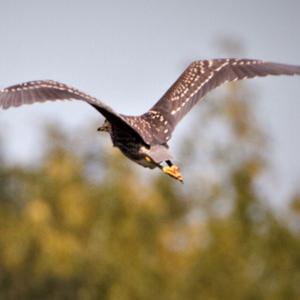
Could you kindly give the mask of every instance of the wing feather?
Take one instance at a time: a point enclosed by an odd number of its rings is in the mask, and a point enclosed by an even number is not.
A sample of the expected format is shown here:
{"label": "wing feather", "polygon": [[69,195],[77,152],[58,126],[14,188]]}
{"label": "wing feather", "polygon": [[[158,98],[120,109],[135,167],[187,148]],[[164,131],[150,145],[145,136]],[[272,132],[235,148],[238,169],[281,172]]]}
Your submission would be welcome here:
{"label": "wing feather", "polygon": [[147,143],[136,129],[132,127],[125,117],[117,113],[111,108],[99,100],[70,86],[56,81],[48,80],[42,80],[38,81],[32,81],[19,84],[0,90],[0,108],[7,109],[12,107],[16,107],[27,104],[32,104],[38,102],[42,103],[47,101],[66,100],[79,100],[84,101],[91,105],[113,124],[111,125],[119,128],[117,130],[126,130],[140,139],[142,142]]}
{"label": "wing feather", "polygon": [[189,66],[163,96],[148,112],[141,116],[140,121],[132,125],[139,132],[143,131],[142,135],[147,131],[148,142],[152,144],[162,144],[167,142],[171,137],[173,131],[180,120],[191,110],[194,105],[210,91],[224,83],[239,80],[257,77],[263,77],[269,75],[300,75],[300,66],[298,66],[246,59],[216,59],[212,60],[195,61]]}

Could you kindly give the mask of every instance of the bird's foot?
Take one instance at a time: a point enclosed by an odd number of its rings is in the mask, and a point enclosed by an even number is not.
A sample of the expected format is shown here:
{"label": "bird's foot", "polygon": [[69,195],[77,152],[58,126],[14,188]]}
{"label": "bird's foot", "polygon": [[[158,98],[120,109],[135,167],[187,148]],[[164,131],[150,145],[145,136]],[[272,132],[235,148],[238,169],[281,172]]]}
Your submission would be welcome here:
{"label": "bird's foot", "polygon": [[162,171],[166,174],[170,176],[183,183],[183,177],[180,172],[179,168],[175,165],[171,165],[173,166],[166,166],[162,168]]}

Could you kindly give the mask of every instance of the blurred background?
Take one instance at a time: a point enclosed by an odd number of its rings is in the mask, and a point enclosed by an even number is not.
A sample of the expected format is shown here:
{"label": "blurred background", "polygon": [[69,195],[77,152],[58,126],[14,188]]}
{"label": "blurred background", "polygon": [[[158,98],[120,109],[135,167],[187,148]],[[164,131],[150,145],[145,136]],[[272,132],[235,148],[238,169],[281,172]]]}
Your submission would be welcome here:
{"label": "blurred background", "polygon": [[[38,104],[0,112],[0,299],[256,299],[300,299],[300,158],[299,154],[300,102],[300,77],[269,77],[224,86],[213,92],[183,120],[170,143],[186,181],[183,186],[156,170],[152,171],[136,166],[111,147],[109,137],[95,131],[104,120],[90,106],[80,102]],[[98,97],[121,113],[139,114],[150,108],[192,60],[229,56],[255,58],[288,63],[300,64],[299,1],[205,1],[54,1],[49,2],[28,0],[0,2],[0,23],[1,45],[0,68],[1,88],[23,81],[38,79],[52,79],[64,82]]]}

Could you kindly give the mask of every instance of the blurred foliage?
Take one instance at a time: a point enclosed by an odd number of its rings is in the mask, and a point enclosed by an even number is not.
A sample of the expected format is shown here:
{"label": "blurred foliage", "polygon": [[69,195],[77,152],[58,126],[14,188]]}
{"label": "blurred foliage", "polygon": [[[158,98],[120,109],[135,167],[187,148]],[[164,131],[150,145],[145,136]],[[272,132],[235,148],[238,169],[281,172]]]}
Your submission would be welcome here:
{"label": "blurred foliage", "polygon": [[[54,127],[48,128],[46,143],[49,147],[41,164],[33,168],[7,165],[1,159],[0,172],[0,299],[103,299],[116,300],[245,299],[300,299],[300,271],[299,196],[295,196],[280,219],[264,202],[255,183],[266,165],[263,153],[265,148],[263,135],[249,105],[252,101],[250,94],[238,84],[232,84],[211,99],[194,113],[193,136],[184,136],[179,151],[183,173],[188,174],[186,185],[181,185],[157,171],[148,171],[135,166],[107,144],[107,139],[98,137],[94,131],[81,132],[81,137],[70,137]],[[291,217],[299,227],[290,226]]]}

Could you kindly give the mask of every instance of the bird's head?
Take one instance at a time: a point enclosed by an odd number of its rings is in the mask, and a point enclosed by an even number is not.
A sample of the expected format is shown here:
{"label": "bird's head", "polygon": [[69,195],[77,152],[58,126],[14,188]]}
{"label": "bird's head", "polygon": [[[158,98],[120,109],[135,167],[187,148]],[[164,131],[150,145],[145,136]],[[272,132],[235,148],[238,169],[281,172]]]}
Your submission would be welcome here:
{"label": "bird's head", "polygon": [[112,130],[110,122],[106,119],[105,120],[101,127],[98,128],[97,131],[104,132],[112,133],[111,132]]}

